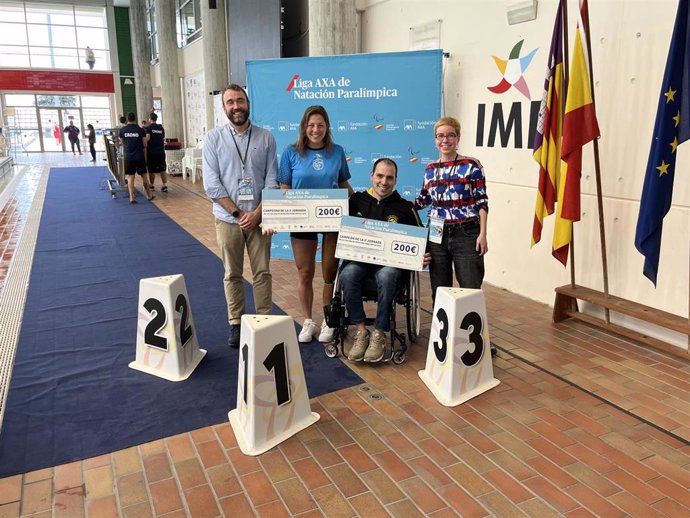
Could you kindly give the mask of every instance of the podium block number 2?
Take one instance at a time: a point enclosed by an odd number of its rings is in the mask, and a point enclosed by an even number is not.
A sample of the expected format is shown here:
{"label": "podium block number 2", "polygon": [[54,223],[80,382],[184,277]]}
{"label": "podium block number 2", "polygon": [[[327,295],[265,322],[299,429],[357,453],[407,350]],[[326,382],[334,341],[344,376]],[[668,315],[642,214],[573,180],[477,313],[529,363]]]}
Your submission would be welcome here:
{"label": "podium block number 2", "polygon": [[[482,334],[483,328],[483,322],[481,316],[476,312],[469,312],[464,316],[459,328],[469,332],[469,343],[474,344],[474,348],[472,351],[468,350],[460,356],[464,365],[471,367],[480,362],[484,352],[484,346]],[[449,330],[449,325],[447,313],[443,308],[439,308],[436,314],[436,318],[442,326],[439,332],[440,345],[438,341],[433,341],[434,351],[435,355],[439,363],[444,363],[447,357],[448,347],[447,341]]]}
{"label": "podium block number 2", "polygon": [[[144,308],[153,316],[152,320],[148,323],[145,329],[144,338],[146,345],[166,351],[168,351],[168,339],[157,334],[165,325],[167,321],[167,316],[165,308],[163,304],[160,300],[153,298],[149,298],[143,304]],[[179,334],[182,348],[192,338],[193,334],[192,326],[187,324],[188,316],[188,304],[186,298],[183,294],[179,294],[175,303],[175,309],[181,316],[180,321]]]}
{"label": "podium block number 2", "polygon": [[[286,349],[283,341],[273,347],[262,363],[269,372],[273,370],[276,393],[276,401],[278,407],[290,402],[291,398],[289,378],[289,371],[287,363]],[[242,348],[242,358],[244,365],[244,390],[243,394],[245,406],[248,403],[248,396],[247,392],[248,388],[248,346],[246,343]]]}

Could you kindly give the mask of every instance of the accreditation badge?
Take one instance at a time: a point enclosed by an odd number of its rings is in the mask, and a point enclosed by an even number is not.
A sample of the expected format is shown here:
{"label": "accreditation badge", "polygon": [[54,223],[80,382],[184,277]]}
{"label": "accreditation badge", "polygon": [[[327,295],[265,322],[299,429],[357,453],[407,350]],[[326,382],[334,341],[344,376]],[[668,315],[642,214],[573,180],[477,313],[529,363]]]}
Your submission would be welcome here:
{"label": "accreditation badge", "polygon": [[440,244],[442,243],[444,224],[444,218],[432,217],[431,216],[429,226],[429,241],[433,243]]}
{"label": "accreditation badge", "polygon": [[254,183],[252,178],[243,178],[239,180],[238,195],[238,201],[254,201]]}

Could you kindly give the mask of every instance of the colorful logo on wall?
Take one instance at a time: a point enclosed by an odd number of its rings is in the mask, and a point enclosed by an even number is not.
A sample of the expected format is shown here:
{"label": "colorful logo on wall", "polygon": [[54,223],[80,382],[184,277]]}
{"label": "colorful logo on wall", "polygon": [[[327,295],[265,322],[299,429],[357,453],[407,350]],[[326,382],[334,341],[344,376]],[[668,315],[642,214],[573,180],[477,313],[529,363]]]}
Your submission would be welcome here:
{"label": "colorful logo on wall", "polygon": [[494,86],[488,87],[490,91],[497,94],[501,94],[507,91],[513,86],[524,95],[527,99],[531,99],[529,89],[524,77],[524,73],[531,62],[537,50],[536,48],[525,56],[520,57],[520,53],[524,40],[520,40],[512,49],[507,60],[502,59],[496,56],[492,56],[497,66],[503,77],[499,83]]}
{"label": "colorful logo on wall", "polygon": [[411,145],[408,149],[408,152],[410,156],[407,160],[411,163],[416,163],[419,159],[417,155],[419,154],[419,151],[414,151],[414,150]]}

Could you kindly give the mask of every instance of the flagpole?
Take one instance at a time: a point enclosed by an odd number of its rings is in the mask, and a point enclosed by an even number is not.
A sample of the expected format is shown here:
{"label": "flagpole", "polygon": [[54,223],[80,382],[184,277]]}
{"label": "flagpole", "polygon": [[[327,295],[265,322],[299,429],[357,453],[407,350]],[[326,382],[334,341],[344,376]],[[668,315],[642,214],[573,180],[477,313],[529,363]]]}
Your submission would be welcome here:
{"label": "flagpole", "polygon": [[[598,138],[593,140],[593,149],[595,165],[595,172],[598,213],[601,248],[604,291],[605,298],[609,297],[608,269],[604,219],[603,198],[602,194],[601,179],[600,160],[598,142]],[[590,88],[593,107],[596,114],[596,107],[592,59],[590,28],[588,7],[587,0],[584,0],[583,21],[586,37],[588,60],[589,64]],[[608,308],[605,308],[605,319],[608,324],[610,321],[610,312]]]}
{"label": "flagpole", "polygon": [[[563,18],[563,46],[564,50],[563,55],[564,79],[563,94],[563,99],[567,99],[567,95],[569,83],[569,72],[570,68],[569,63],[569,59],[568,44],[569,40],[568,33],[568,17],[567,0],[559,0],[562,6]],[[575,239],[574,234],[574,225],[571,225],[571,238],[569,247],[571,288],[575,288],[575,276],[574,243]],[[565,114],[565,102],[563,102],[561,115],[562,121]],[[559,205],[563,200],[558,200]]]}

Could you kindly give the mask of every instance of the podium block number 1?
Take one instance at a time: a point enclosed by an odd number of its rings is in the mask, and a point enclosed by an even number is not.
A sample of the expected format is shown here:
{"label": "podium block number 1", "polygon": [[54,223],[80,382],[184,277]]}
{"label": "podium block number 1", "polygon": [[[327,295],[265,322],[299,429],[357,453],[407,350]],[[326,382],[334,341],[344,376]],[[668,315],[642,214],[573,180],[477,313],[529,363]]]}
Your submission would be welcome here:
{"label": "podium block number 1", "polygon": [[[274,370],[274,377],[276,392],[276,403],[278,407],[291,402],[289,372],[285,344],[282,342],[273,347],[262,363],[269,372]],[[244,383],[243,398],[246,406],[248,403],[248,379],[249,375],[248,358],[249,349],[246,343],[242,348],[242,357],[244,365]]]}
{"label": "podium block number 1", "polygon": [[241,345],[238,366],[236,408],[229,412],[228,417],[241,451],[247,455],[257,455],[264,452],[317,421],[320,417],[310,409],[306,382],[294,324],[290,317],[269,315],[245,315],[241,319],[240,341]]}
{"label": "podium block number 1", "polygon": [[[144,340],[147,345],[164,351],[168,351],[168,339],[157,334],[167,324],[167,316],[165,308],[162,302],[155,298],[149,298],[144,302],[143,306],[153,317],[146,327],[144,335]],[[188,325],[188,306],[186,297],[182,294],[179,294],[175,303],[175,310],[181,315],[179,328],[179,332],[181,347],[185,346],[193,336],[193,330],[191,325]]]}

